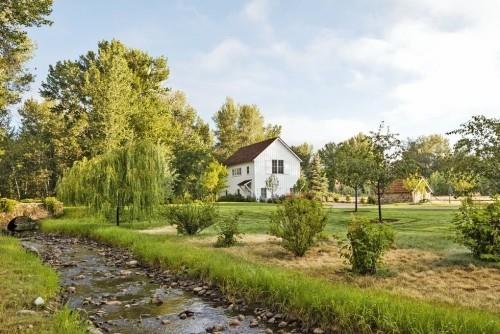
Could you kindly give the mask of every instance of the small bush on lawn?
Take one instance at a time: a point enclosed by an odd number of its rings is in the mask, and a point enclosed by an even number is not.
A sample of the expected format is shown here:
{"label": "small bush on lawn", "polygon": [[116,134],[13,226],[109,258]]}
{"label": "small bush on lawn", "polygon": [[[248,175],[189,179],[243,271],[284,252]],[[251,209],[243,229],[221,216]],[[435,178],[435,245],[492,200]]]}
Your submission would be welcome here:
{"label": "small bush on lawn", "polygon": [[171,224],[176,225],[177,231],[180,234],[194,235],[214,224],[217,218],[218,214],[217,210],[213,203],[183,203],[185,204],[174,205],[169,209],[167,214]]}
{"label": "small bush on lawn", "polygon": [[345,201],[347,202],[351,202],[351,196],[350,195],[346,195],[345,197]]}
{"label": "small bush on lawn", "polygon": [[352,270],[357,273],[364,274],[376,274],[377,267],[384,252],[392,245],[394,238],[394,233],[390,227],[382,224],[370,222],[367,218],[358,218],[354,217],[348,228],[347,236],[349,244],[345,246],[342,254],[352,266]]}
{"label": "small bush on lawn", "polygon": [[46,197],[43,202],[45,207],[52,216],[57,217],[61,216],[63,213],[64,208],[63,207],[63,203],[58,200],[54,197]]}
{"label": "small bush on lawn", "polygon": [[327,218],[320,202],[313,200],[302,198],[292,198],[284,201],[282,205],[271,215],[271,226],[270,233],[275,236],[282,238],[282,244],[284,248],[292,252],[297,256],[303,256],[308,249],[316,242],[318,236],[323,230],[325,226]]}
{"label": "small bush on lawn", "polygon": [[13,213],[17,204],[17,201],[11,199],[5,198],[1,198],[0,201],[0,212],[5,213]]}
{"label": "small bush on lawn", "polygon": [[459,242],[469,248],[475,257],[485,260],[496,261],[500,261],[500,198],[496,197],[494,202],[486,205],[474,204],[470,199],[464,200],[460,208],[459,212],[455,217],[454,221],[457,233],[457,238]]}
{"label": "small bush on lawn", "polygon": [[367,199],[365,197],[361,197],[360,202],[362,204],[366,204],[367,203]]}
{"label": "small bush on lawn", "polygon": [[242,211],[238,211],[232,216],[224,219],[216,225],[218,232],[218,237],[215,246],[218,247],[230,247],[236,244],[237,240],[241,233],[239,229],[239,220],[243,213]]}

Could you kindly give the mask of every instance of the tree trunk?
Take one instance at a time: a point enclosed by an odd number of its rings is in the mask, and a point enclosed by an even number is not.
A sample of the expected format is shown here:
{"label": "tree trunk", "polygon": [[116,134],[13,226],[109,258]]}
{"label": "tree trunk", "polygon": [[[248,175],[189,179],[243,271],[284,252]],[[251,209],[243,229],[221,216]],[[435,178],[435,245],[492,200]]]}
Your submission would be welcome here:
{"label": "tree trunk", "polygon": [[378,209],[378,217],[379,223],[382,223],[382,218],[381,201],[381,188],[380,181],[377,181],[377,191]]}
{"label": "tree trunk", "polygon": [[119,226],[120,222],[120,208],[119,203],[116,208],[116,226]]}
{"label": "tree trunk", "polygon": [[355,210],[353,211],[357,212],[358,210],[358,188],[359,187],[355,186]]}

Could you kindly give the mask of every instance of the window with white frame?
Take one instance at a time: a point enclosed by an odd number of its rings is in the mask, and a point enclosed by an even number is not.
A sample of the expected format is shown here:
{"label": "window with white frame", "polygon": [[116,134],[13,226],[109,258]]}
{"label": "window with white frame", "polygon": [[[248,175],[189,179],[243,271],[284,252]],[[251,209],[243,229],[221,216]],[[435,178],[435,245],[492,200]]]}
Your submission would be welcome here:
{"label": "window with white frame", "polygon": [[241,176],[241,168],[233,168],[232,171],[232,175],[233,177],[237,176]]}
{"label": "window with white frame", "polygon": [[284,160],[272,160],[272,173],[275,174],[284,174]]}

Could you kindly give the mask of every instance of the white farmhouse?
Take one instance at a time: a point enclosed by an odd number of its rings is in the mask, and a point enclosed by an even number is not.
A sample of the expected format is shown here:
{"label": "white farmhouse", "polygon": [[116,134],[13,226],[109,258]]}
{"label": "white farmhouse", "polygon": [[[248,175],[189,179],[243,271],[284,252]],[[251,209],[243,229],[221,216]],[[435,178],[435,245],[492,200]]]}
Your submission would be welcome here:
{"label": "white farmhouse", "polygon": [[245,197],[254,197],[261,200],[271,198],[270,190],[266,188],[266,181],[272,174],[276,175],[279,183],[274,195],[279,196],[285,195],[291,193],[295,184],[300,176],[300,164],[301,160],[281,138],[276,137],[241,148],[228,158],[225,163],[228,168],[228,176],[227,189],[221,194],[239,194]]}

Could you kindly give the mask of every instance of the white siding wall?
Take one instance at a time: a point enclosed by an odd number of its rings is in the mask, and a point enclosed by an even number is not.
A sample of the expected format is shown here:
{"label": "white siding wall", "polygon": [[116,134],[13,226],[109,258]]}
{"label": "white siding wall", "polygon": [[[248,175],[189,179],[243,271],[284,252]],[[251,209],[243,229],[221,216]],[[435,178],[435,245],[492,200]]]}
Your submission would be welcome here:
{"label": "white siding wall", "polygon": [[[253,188],[257,198],[260,198],[261,188],[265,188],[265,181],[271,174],[271,168],[272,160],[284,160],[284,174],[276,174],[279,182],[278,191],[274,194],[277,196],[285,195],[290,193],[290,189],[295,185],[300,175],[300,163],[293,153],[278,140],[276,140],[270,145],[254,160],[255,170],[255,182],[253,182]],[[271,197],[269,190],[267,190],[267,198]]]}
{"label": "white siding wall", "polygon": [[[253,162],[245,163],[228,167],[227,193],[232,194],[236,194],[238,189],[240,189],[238,185],[241,182],[250,179],[254,180],[254,166]],[[232,170],[237,168],[241,168],[241,176],[233,176]],[[252,182],[252,197],[255,193],[255,189],[254,182]],[[248,194],[241,191],[242,196],[248,196]],[[250,168],[249,174],[247,174],[247,166],[251,167]],[[225,191],[223,191],[221,195],[225,195]]]}

